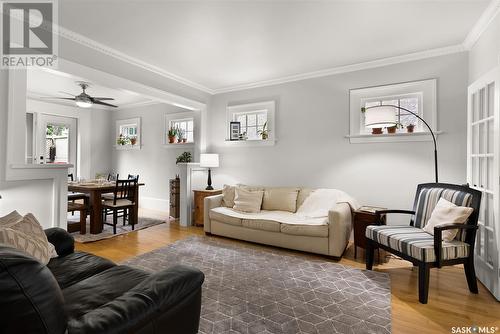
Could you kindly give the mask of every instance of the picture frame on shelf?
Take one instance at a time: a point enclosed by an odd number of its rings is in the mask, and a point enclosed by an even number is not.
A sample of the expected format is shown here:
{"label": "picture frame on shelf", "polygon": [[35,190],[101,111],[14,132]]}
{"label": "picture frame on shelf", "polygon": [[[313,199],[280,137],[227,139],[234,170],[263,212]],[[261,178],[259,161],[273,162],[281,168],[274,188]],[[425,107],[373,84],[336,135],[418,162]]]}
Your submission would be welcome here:
{"label": "picture frame on shelf", "polygon": [[232,141],[240,140],[241,123],[240,122],[232,121],[230,123],[230,138],[228,138]]}

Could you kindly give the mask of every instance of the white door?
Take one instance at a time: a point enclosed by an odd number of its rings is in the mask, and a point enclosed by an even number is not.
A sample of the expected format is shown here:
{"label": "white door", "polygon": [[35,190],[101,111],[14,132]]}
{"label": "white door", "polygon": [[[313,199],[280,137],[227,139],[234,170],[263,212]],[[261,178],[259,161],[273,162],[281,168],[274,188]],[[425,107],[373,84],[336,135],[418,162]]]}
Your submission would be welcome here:
{"label": "white door", "polygon": [[499,251],[500,239],[499,199],[500,181],[499,167],[500,149],[500,140],[499,136],[500,124],[499,102],[500,98],[500,69],[497,68],[479,79],[468,87],[468,139],[467,162],[467,174],[468,182],[473,188],[482,192],[482,199],[475,248],[475,264],[477,277],[492,293],[500,301]]}
{"label": "white door", "polygon": [[77,174],[77,119],[69,117],[60,116],[45,114],[38,114],[36,121],[36,148],[35,163],[54,164],[60,164],[67,163],[75,165],[72,169],[69,169],[69,173],[73,173],[76,178]]}

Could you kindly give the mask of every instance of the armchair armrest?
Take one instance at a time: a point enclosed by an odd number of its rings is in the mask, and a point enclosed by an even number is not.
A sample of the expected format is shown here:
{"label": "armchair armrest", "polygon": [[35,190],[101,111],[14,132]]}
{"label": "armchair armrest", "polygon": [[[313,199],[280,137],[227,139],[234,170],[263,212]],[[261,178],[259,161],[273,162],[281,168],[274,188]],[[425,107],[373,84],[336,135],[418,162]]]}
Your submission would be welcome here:
{"label": "armchair armrest", "polygon": [[[415,215],[415,211],[409,210],[390,209],[388,210],[379,210],[375,211],[375,214],[377,218],[377,221],[380,225],[381,219],[381,215],[384,214],[402,214]],[[413,223],[411,223],[409,224],[413,225]]]}
{"label": "armchair armrest", "polygon": [[55,228],[51,228],[44,230],[45,233],[49,242],[54,245],[56,251],[59,256],[64,256],[70,254],[74,252],[74,237],[65,230],[61,228]]}
{"label": "armchair armrest", "polygon": [[211,231],[211,224],[209,214],[210,210],[214,208],[222,206],[222,203],[223,195],[221,194],[218,195],[210,196],[204,198],[204,231],[210,233]]}
{"label": "armchair armrest", "polygon": [[476,230],[478,227],[475,225],[461,224],[443,224],[445,225],[435,226],[434,229],[434,247],[436,259],[437,267],[441,269],[442,263],[442,231],[447,230],[453,229],[468,230]]}
{"label": "armchair armrest", "polygon": [[[183,333],[195,333],[198,329],[199,315],[201,304],[201,289],[204,279],[204,274],[197,269],[180,265],[176,265],[152,275],[129,291],[109,302],[85,314],[81,318],[71,319],[68,324],[69,333],[87,334],[108,333],[133,333],[138,331],[149,324],[158,328],[160,332]],[[194,331],[178,330],[182,326],[196,327]]]}

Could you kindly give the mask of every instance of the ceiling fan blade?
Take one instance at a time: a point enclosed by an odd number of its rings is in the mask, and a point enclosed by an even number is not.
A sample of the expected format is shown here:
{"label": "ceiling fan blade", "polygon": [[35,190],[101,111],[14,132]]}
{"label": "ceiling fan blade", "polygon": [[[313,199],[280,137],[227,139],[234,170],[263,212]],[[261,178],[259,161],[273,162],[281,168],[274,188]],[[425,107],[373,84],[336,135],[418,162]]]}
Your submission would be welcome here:
{"label": "ceiling fan blade", "polygon": [[103,105],[111,107],[117,108],[118,106],[106,103],[98,100],[92,99],[92,100],[94,104]]}
{"label": "ceiling fan blade", "polygon": [[114,100],[114,98],[102,97],[91,97],[96,100],[102,100],[100,101],[107,100]]}
{"label": "ceiling fan blade", "polygon": [[73,96],[73,97],[79,94],[74,94],[62,91],[57,91],[60,93],[61,93]]}
{"label": "ceiling fan blade", "polygon": [[74,96],[73,98],[55,97],[40,97],[40,99],[57,99],[68,100],[72,100],[74,101],[75,100]]}

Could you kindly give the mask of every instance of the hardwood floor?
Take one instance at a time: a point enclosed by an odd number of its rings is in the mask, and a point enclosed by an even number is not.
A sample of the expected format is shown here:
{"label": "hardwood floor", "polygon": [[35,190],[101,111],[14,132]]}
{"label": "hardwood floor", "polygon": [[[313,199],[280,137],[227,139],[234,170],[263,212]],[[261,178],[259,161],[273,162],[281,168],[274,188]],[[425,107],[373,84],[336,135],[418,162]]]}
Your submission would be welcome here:
{"label": "hardwood floor", "polygon": [[[386,263],[374,265],[375,270],[389,273],[391,277],[392,299],[392,317],[393,333],[397,334],[426,333],[452,333],[452,327],[461,326],[476,326],[499,327],[495,332],[500,333],[500,304],[479,282],[479,295],[471,294],[468,290],[463,268],[459,266],[431,270],[429,301],[427,305],[423,305],[418,302],[417,283],[417,270],[413,269],[411,263],[381,254]],[[113,238],[97,242],[77,245],[78,250],[89,252],[118,262],[147,252],[193,235],[204,235],[202,227],[192,227],[184,228],[175,223],[167,223]],[[358,249],[358,259],[354,260],[354,248],[351,244],[343,258],[339,263],[364,269],[364,253]]]}

